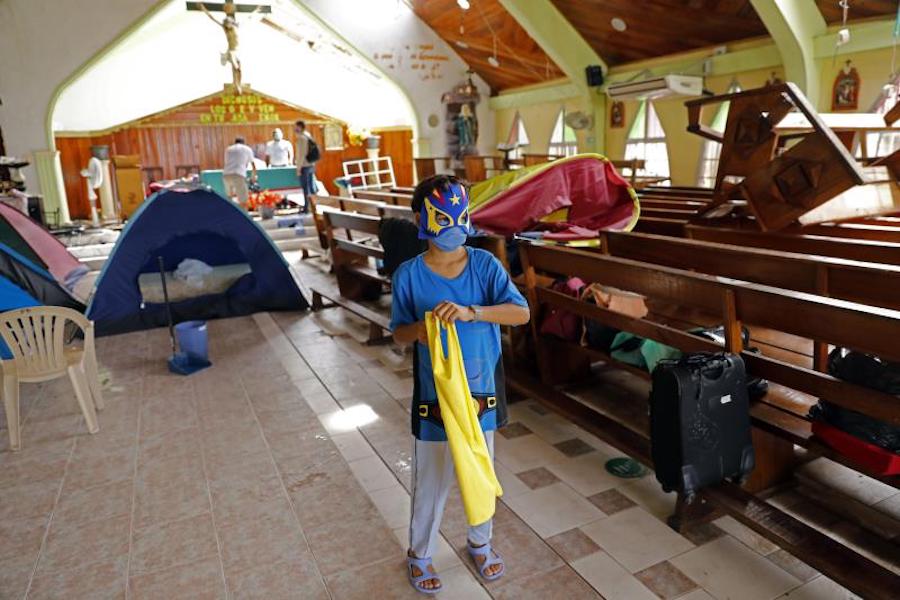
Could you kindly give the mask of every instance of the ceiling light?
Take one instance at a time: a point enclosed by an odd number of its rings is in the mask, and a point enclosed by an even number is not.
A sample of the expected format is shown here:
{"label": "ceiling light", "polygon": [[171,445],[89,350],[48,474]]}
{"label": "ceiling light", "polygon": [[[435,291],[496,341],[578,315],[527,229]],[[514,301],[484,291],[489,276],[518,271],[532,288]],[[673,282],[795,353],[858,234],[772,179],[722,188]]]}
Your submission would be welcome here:
{"label": "ceiling light", "polygon": [[470,4],[469,0],[457,0],[457,3],[460,8],[464,10],[468,10],[470,8]]}
{"label": "ceiling light", "polygon": [[492,56],[488,57],[487,61],[492,67],[497,68],[500,66],[499,59],[498,61],[497,57],[492,55]]}
{"label": "ceiling light", "polygon": [[627,29],[627,25],[623,18],[615,17],[611,19],[610,23],[613,29],[619,32],[623,32]]}
{"label": "ceiling light", "polygon": [[461,40],[457,40],[455,43],[458,47],[466,49],[470,46],[465,42]]}

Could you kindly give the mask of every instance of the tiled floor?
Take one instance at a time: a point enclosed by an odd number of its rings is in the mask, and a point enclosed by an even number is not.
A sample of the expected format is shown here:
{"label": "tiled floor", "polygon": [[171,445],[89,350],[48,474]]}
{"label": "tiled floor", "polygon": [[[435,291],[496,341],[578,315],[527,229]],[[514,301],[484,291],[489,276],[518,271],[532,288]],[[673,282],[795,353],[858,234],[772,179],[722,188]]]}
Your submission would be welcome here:
{"label": "tiled floor", "polygon": [[[407,405],[412,386],[408,356],[388,346],[366,347],[351,337],[361,326],[338,309],[317,314],[274,314],[210,322],[212,368],[187,378],[165,372],[168,343],[165,329],[104,338],[97,343],[107,389],[100,434],[87,435],[66,381],[28,387],[23,395],[24,449],[16,455],[6,451],[6,431],[0,432],[0,599],[39,598],[252,598],[353,599],[418,598],[406,582],[403,557],[409,508],[410,446]],[[507,561],[507,576],[483,586],[465,555],[465,516],[457,496],[448,503],[435,562],[446,586],[442,598],[576,599],[743,598],[755,600],[852,598],[848,592],[727,518],[682,536],[663,524],[675,499],[661,492],[651,474],[637,480],[617,479],[603,469],[605,461],[619,452],[531,401],[511,405],[512,424],[496,438],[497,468],[505,493],[496,514],[495,545]],[[878,493],[870,499],[894,513],[900,496]]]}

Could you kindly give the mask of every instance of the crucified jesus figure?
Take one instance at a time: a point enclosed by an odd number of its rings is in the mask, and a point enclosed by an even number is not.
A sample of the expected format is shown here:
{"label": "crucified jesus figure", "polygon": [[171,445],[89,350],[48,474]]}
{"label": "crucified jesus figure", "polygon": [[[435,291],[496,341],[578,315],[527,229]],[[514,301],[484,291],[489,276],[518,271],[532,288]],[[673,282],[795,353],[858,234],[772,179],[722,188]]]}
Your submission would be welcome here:
{"label": "crucified jesus figure", "polygon": [[236,12],[236,8],[233,2],[225,2],[223,8],[225,16],[221,22],[216,19],[210,12],[203,3],[200,3],[201,10],[214,22],[222,28],[225,33],[228,45],[227,50],[221,54],[221,63],[223,66],[227,64],[231,65],[234,86],[238,95],[242,94],[242,78],[241,65],[238,53],[238,23],[235,17]]}

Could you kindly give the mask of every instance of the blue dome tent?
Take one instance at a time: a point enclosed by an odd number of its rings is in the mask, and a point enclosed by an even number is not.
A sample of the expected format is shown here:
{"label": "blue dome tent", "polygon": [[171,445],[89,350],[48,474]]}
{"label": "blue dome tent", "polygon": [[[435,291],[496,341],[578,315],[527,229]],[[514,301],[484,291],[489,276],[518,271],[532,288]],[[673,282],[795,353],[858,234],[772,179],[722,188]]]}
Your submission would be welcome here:
{"label": "blue dome tent", "polygon": [[[158,258],[162,257],[169,284],[173,318],[175,322],[246,315],[262,311],[307,309],[308,305],[291,270],[268,235],[234,203],[213,192],[201,189],[190,191],[162,191],[148,199],[132,217],[116,244],[96,283],[96,289],[87,311],[87,317],[94,321],[99,336],[167,325],[165,305],[162,301]],[[178,283],[170,274],[187,258],[200,260],[213,268],[213,272],[196,289]]]}

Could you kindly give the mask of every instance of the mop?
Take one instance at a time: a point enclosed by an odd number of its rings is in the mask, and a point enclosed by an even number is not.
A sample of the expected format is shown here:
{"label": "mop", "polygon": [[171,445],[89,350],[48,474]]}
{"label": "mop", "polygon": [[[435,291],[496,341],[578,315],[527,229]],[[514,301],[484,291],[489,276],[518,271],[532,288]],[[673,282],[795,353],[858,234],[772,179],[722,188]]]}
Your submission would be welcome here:
{"label": "mop", "polygon": [[165,269],[163,257],[159,256],[158,261],[166,310],[172,351],[172,355],[168,361],[168,367],[170,372],[182,375],[189,375],[212,365],[210,361],[195,357],[183,352],[178,352],[170,304],[167,289],[165,274]]}

